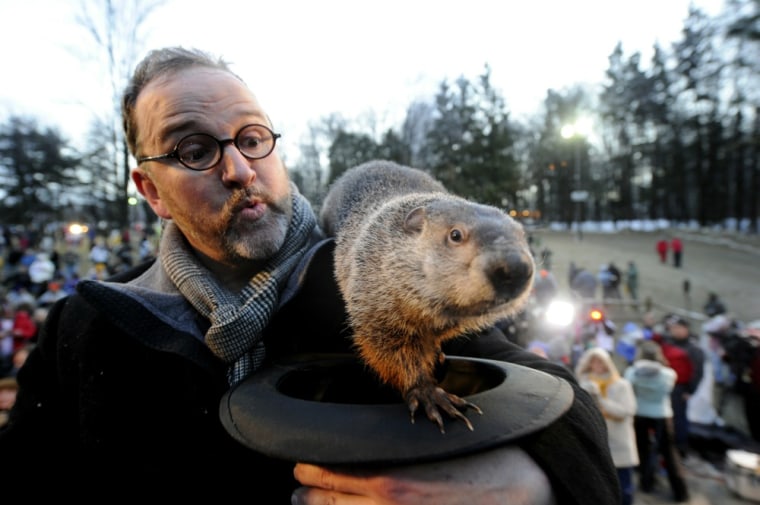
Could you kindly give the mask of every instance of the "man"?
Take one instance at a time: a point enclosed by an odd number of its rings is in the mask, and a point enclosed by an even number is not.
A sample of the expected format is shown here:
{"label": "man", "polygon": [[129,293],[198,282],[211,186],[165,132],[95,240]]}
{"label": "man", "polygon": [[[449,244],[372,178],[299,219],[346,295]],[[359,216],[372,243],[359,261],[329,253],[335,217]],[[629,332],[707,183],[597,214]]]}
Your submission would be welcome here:
{"label": "man", "polygon": [[675,316],[666,319],[665,325],[666,335],[660,340],[662,348],[669,365],[676,371],[677,376],[675,385],[671,393],[671,398],[673,413],[675,444],[681,456],[685,458],[689,451],[689,422],[687,414],[689,399],[696,391],[704,375],[704,352],[698,344],[696,336],[692,334],[689,321],[683,317]]}
{"label": "man", "polygon": [[597,284],[597,278],[592,272],[582,267],[576,267],[572,261],[570,270],[571,274],[569,279],[570,283],[570,288],[573,293],[581,298],[585,302],[590,302],[594,300],[596,296]]}
{"label": "man", "polygon": [[[93,482],[126,492],[139,491],[193,495],[213,493],[214,498],[242,498],[255,503],[291,503],[305,504],[328,503],[424,503],[508,502],[517,494],[527,503],[613,503],[619,491],[600,414],[567,371],[510,344],[497,329],[450,345],[445,352],[516,361],[566,378],[575,390],[575,402],[563,417],[517,444],[448,461],[366,472],[332,469],[277,460],[241,446],[225,430],[218,416],[220,400],[229,388],[284,354],[349,351],[344,309],[332,273],[332,239],[324,239],[307,201],[298,193],[274,147],[279,136],[255,96],[224,62],[197,51],[173,48],[151,52],[138,66],[122,100],[125,137],[139,165],[132,172],[132,181],[165,225],[156,259],[107,281],[80,281],[75,295],[53,306],[36,348],[19,375],[20,391],[8,428],[0,434],[0,453],[12,461],[32,455],[50,469],[45,478],[68,483],[57,490],[81,496]],[[576,479],[578,467],[587,472],[583,479]]]}

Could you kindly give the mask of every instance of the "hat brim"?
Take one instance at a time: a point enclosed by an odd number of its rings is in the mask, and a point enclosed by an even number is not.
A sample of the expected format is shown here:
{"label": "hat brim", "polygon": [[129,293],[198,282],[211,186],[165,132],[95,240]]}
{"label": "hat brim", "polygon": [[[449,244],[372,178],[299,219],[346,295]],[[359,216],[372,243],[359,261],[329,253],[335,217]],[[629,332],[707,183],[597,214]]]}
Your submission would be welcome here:
{"label": "hat brim", "polygon": [[411,423],[408,409],[397,393],[379,384],[361,363],[352,357],[314,357],[277,365],[260,371],[231,389],[223,398],[220,405],[220,416],[225,429],[243,445],[272,457],[321,464],[394,463],[431,461],[499,446],[546,427],[564,413],[571,405],[575,393],[567,382],[544,372],[518,365],[494,360],[448,356],[445,361],[441,385],[447,391],[458,395],[482,408],[482,416],[471,410],[465,412],[475,429],[471,431],[459,420],[445,419],[445,434],[426,418],[424,412],[418,412],[415,423]]}

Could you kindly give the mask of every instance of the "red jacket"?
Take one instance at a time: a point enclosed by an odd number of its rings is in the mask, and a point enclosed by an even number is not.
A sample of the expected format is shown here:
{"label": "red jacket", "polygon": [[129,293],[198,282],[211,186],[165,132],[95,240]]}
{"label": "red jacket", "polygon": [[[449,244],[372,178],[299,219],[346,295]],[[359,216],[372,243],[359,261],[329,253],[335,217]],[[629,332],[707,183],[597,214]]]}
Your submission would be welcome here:
{"label": "red jacket", "polygon": [[17,310],[14,317],[14,322],[12,332],[14,341],[13,348],[14,352],[18,349],[23,347],[34,339],[37,334],[37,326],[29,313],[25,310]]}

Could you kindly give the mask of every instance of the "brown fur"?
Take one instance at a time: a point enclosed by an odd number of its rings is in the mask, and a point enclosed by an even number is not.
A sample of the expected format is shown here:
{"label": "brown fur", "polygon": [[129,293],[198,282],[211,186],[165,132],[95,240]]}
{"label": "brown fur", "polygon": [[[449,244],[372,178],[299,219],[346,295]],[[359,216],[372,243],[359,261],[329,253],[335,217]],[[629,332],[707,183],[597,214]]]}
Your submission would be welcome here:
{"label": "brown fur", "polygon": [[440,357],[442,342],[490,326],[498,320],[513,314],[522,307],[530,291],[534,266],[522,226],[497,208],[471,202],[448,193],[440,183],[422,171],[383,161],[372,161],[349,170],[333,184],[320,214],[322,228],[336,235],[335,274],[346,303],[355,344],[362,359],[386,382],[402,392],[414,412],[416,397],[426,405],[435,386],[434,369]]}

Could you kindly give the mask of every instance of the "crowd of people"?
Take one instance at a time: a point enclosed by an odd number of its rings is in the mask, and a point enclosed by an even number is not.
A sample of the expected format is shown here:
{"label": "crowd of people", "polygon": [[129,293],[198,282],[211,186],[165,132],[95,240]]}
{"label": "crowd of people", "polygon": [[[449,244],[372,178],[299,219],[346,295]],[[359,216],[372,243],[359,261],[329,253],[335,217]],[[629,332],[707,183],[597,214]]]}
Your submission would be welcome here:
{"label": "crowd of people", "polygon": [[[36,344],[39,331],[44,322],[51,307],[61,299],[75,292],[76,286],[81,279],[104,279],[125,270],[138,262],[148,260],[154,253],[154,247],[149,234],[145,233],[136,245],[131,242],[128,231],[71,239],[66,237],[65,230],[56,230],[49,232],[36,232],[26,229],[5,227],[0,235],[0,378],[4,398],[0,410],[5,413],[15,401],[16,377],[18,371]],[[5,415],[0,418],[0,425],[4,423]]]}
{"label": "crowd of people", "polygon": [[[642,492],[651,493],[659,484],[659,476],[663,474],[675,502],[687,502],[690,496],[684,468],[700,460],[702,448],[694,431],[694,425],[722,428],[726,426],[721,399],[730,394],[741,399],[743,419],[732,419],[737,425],[729,428],[740,434],[735,448],[760,447],[760,321],[742,323],[732,318],[717,294],[711,293],[703,308],[707,321],[699,325],[683,317],[668,313],[658,320],[651,312],[643,313],[640,326],[630,323],[636,331],[636,354],[628,358],[593,345],[585,350],[575,369],[580,382],[597,399],[608,425],[609,442],[624,494],[623,503],[630,503],[634,492],[630,472],[638,474],[638,487]],[[630,449],[636,450],[636,458],[631,458]]]}
{"label": "crowd of people", "polygon": [[[727,398],[740,398],[744,420],[731,418],[738,425],[729,428],[747,436],[735,439],[741,444],[760,443],[760,321],[744,324],[731,318],[725,303],[717,293],[710,291],[702,307],[702,316],[689,319],[672,313],[656,318],[651,309],[640,313],[641,321],[623,324],[621,334],[615,337],[616,345],[605,345],[602,338],[583,339],[583,349],[578,358],[569,362],[581,384],[595,399],[607,423],[610,449],[617,469],[623,495],[622,504],[634,502],[635,481],[642,492],[651,493],[661,484],[659,476],[664,476],[674,502],[688,502],[690,494],[684,470],[687,465],[699,466],[705,456],[700,440],[702,426],[726,428],[722,415]],[[597,273],[571,262],[568,281],[569,289],[580,299],[601,302],[621,298],[621,285],[632,301],[638,300],[638,270],[634,261],[630,261],[624,273],[612,262],[602,265]],[[534,294],[536,301],[549,299],[560,291],[552,272],[541,271],[537,274]],[[658,247],[665,263],[669,252],[674,254],[674,266],[679,267],[683,248],[678,242],[673,246],[665,239]],[[550,347],[536,345],[533,339],[530,350],[551,360]]]}
{"label": "crowd of people", "polygon": [[601,265],[596,273],[571,261],[568,272],[568,284],[572,293],[581,299],[593,300],[600,296],[602,301],[623,300],[625,294],[634,306],[638,308],[639,290],[639,271],[635,261],[629,260],[626,269],[622,270],[612,261]]}

